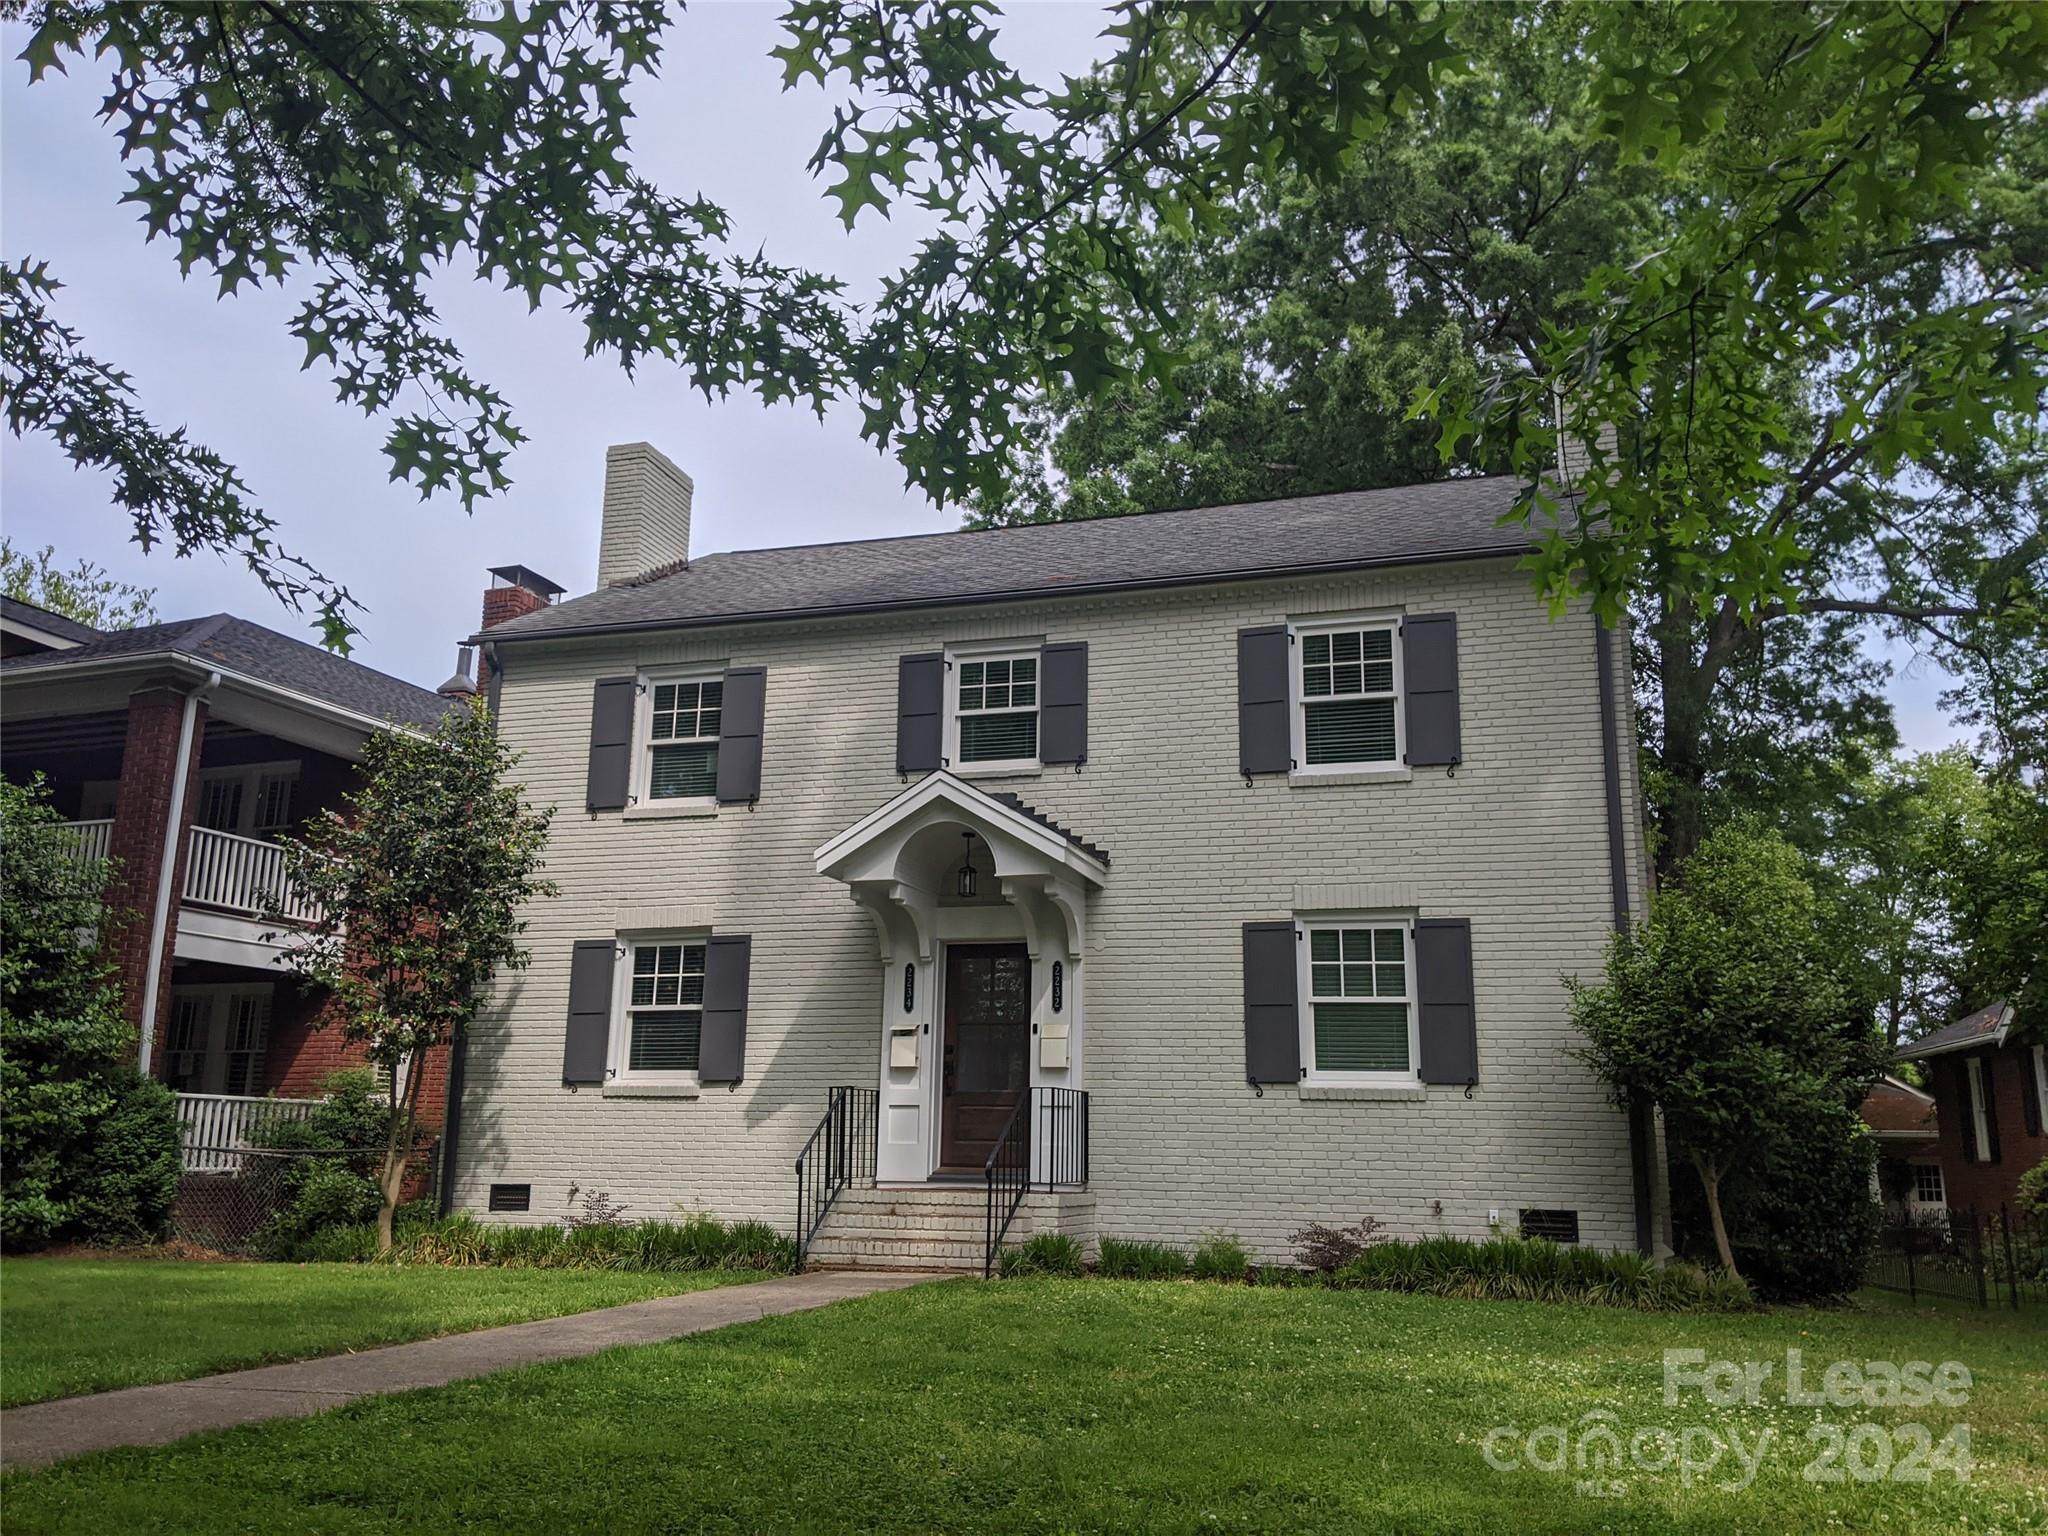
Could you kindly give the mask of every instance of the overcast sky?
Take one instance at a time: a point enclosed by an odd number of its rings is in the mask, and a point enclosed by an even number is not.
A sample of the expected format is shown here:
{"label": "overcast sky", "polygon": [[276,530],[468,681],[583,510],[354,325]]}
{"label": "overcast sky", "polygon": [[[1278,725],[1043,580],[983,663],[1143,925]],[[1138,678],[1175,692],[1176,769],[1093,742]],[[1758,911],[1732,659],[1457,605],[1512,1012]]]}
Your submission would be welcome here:
{"label": "overcast sky", "polygon": [[[238,466],[291,548],[349,587],[367,609],[357,659],[430,687],[449,674],[455,641],[475,628],[486,566],[522,562],[579,594],[593,587],[605,445],[646,439],[694,476],[693,552],[942,530],[960,518],[903,489],[901,469],[861,440],[852,407],[817,418],[800,407],[765,407],[749,396],[709,405],[674,372],[653,364],[631,381],[610,360],[583,358],[581,328],[570,318],[464,281],[443,284],[435,300],[477,374],[506,395],[530,441],[510,461],[515,486],[466,517],[452,496],[426,501],[389,479],[381,425],[336,402],[326,373],[298,370],[302,350],[284,326],[304,293],[296,288],[215,301],[210,277],[181,282],[168,244],[145,245],[110,131],[96,119],[108,72],[90,64],[28,87],[21,26],[0,27],[0,257],[46,259],[63,284],[56,310],[94,355],[132,374],[142,407],[162,426],[181,425]],[[831,98],[811,85],[785,95],[770,49],[781,42],[779,2],[696,5],[670,28],[662,75],[635,91],[637,162],[669,192],[702,193],[728,209],[741,245],[765,244],[770,256],[870,284],[899,265],[920,228],[867,215],[849,236],[804,166],[829,118]],[[64,564],[86,555],[124,579],[157,588],[163,618],[230,610],[293,634],[311,633],[237,565],[139,552],[100,475],[77,472],[46,438],[0,439],[0,525],[19,547],[53,544]],[[1030,79],[1083,71],[1097,51],[1102,11],[1090,3],[1018,4],[1003,24],[1004,49]],[[1914,665],[1893,689],[1908,746],[1934,746],[1956,737],[1935,706],[1940,677]]]}

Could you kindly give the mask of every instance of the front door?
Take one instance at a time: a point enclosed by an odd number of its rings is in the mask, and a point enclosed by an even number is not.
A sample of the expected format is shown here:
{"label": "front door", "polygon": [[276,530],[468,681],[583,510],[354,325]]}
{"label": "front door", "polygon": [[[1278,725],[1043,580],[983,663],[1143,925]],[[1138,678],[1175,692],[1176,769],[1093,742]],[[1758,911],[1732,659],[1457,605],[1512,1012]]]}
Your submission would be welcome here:
{"label": "front door", "polygon": [[940,1163],[942,1171],[979,1173],[1029,1083],[1030,961],[1024,945],[949,945],[945,981]]}

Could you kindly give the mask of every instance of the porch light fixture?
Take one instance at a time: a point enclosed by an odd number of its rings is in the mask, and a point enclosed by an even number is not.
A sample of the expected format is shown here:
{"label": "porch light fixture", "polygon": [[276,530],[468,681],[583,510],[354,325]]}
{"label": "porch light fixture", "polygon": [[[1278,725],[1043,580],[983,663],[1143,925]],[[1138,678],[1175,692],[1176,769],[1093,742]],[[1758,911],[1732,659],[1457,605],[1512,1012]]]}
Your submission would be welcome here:
{"label": "porch light fixture", "polygon": [[963,899],[971,899],[976,895],[978,879],[972,860],[973,831],[962,832],[966,843],[966,849],[957,878],[957,895]]}

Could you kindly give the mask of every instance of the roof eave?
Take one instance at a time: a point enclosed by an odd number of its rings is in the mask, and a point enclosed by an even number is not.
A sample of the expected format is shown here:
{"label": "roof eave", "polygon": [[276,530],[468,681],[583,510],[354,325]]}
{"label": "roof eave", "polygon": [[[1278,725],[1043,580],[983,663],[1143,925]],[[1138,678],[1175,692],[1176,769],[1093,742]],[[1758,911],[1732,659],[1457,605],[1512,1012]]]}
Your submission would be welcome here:
{"label": "roof eave", "polygon": [[2001,1024],[1995,1030],[1979,1033],[1956,1040],[1924,1046],[1909,1045],[1898,1050],[1895,1060],[1921,1060],[1936,1056],[1981,1048],[2000,1048],[2006,1043],[2009,1031],[2007,1025]]}

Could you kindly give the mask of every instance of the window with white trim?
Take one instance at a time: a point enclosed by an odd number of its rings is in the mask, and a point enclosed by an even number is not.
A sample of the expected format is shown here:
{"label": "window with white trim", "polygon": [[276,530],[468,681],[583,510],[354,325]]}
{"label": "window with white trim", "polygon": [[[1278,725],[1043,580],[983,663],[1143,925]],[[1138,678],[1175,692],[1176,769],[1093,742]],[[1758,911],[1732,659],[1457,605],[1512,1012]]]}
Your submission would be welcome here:
{"label": "window with white trim", "polygon": [[270,998],[267,992],[241,992],[228,995],[224,1031],[222,1091],[230,1095],[249,1095],[259,1091],[262,1061],[266,1042]]}
{"label": "window with white trim", "polygon": [[614,990],[623,999],[613,1032],[612,1077],[617,1080],[693,1080],[698,1069],[707,942],[702,936],[662,935],[628,940],[623,946],[623,984]]}
{"label": "window with white trim", "polygon": [[960,767],[1038,767],[1039,652],[1035,646],[1014,651],[973,653],[951,657],[953,762]]}
{"label": "window with white trim", "polygon": [[1361,918],[1305,922],[1301,953],[1301,1053],[1305,1081],[1339,1084],[1414,1083],[1416,1054],[1412,943],[1406,920]]}
{"label": "window with white trim", "polygon": [[2033,1087],[2037,1103],[2036,1124],[2048,1135],[2048,1046],[2037,1044],[2031,1046]]}
{"label": "window with white trim", "polygon": [[722,707],[723,673],[649,679],[642,700],[639,804],[651,805],[713,799],[716,795]]}
{"label": "window with white trim", "polygon": [[206,994],[174,994],[166,1037],[165,1082],[174,1091],[200,1091],[206,1060],[212,997]]}
{"label": "window with white trim", "polygon": [[204,769],[200,776],[196,820],[208,829],[252,836],[268,836],[294,825],[294,808],[301,765],[293,761]]}
{"label": "window with white trim", "polygon": [[1293,754],[1297,772],[1368,771],[1399,768],[1404,761],[1399,620],[1394,617],[1346,619],[1295,625]]}
{"label": "window with white trim", "polygon": [[1982,1058],[1971,1055],[1964,1064],[1967,1078],[1970,1118],[1968,1133],[1970,1137],[1970,1160],[1979,1163],[1991,1162],[1990,1135]]}
{"label": "window with white trim", "polygon": [[173,988],[165,1045],[164,1080],[176,1091],[241,1096],[261,1095],[273,990],[269,984],[254,987],[208,983]]}
{"label": "window with white trim", "polygon": [[1938,1205],[1946,1203],[1941,1171],[1938,1164],[1920,1163],[1913,1165],[1914,1184],[1913,1189],[1913,1199],[1916,1203]]}

